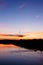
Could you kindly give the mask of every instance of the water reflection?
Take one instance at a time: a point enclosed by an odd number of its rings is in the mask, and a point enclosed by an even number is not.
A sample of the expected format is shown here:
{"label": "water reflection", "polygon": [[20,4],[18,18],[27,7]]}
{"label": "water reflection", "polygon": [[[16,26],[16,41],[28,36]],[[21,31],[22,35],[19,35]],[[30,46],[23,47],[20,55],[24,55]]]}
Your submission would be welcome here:
{"label": "water reflection", "polygon": [[43,50],[42,52],[40,51],[36,51],[36,52],[32,50],[22,48],[18,47],[17,48],[11,47],[4,47],[6,48],[0,47],[0,65],[15,65],[13,64],[18,65],[43,65]]}

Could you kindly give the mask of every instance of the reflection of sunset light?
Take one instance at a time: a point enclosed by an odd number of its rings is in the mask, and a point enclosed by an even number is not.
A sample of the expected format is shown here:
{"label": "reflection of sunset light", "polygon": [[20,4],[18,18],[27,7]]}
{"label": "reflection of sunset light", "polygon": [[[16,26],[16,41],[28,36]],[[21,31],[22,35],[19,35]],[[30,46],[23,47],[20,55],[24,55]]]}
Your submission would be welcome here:
{"label": "reflection of sunset light", "polygon": [[18,48],[18,46],[11,44],[0,44],[0,48]]}

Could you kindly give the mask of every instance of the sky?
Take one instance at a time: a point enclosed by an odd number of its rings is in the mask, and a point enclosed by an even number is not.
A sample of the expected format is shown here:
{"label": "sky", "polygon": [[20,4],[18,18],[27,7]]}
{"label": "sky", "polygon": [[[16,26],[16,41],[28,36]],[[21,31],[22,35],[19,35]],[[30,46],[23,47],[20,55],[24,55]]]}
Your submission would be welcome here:
{"label": "sky", "polygon": [[0,0],[0,33],[11,34],[21,33],[32,32],[43,32],[43,0]]}

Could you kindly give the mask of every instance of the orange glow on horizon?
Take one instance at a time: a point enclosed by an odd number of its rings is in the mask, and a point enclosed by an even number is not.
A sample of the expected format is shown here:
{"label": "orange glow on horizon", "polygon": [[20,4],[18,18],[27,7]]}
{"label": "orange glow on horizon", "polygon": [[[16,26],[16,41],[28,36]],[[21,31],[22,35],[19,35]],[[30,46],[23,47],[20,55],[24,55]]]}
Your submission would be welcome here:
{"label": "orange glow on horizon", "polygon": [[25,34],[27,35],[26,36],[22,38],[25,39],[23,38],[28,39],[43,39],[43,32],[30,32]]}
{"label": "orange glow on horizon", "polygon": [[43,39],[43,32],[29,32],[24,34],[23,33],[23,37],[19,37],[19,35],[12,35],[12,36],[5,34],[0,34],[0,40],[4,39],[15,40],[26,39]]}

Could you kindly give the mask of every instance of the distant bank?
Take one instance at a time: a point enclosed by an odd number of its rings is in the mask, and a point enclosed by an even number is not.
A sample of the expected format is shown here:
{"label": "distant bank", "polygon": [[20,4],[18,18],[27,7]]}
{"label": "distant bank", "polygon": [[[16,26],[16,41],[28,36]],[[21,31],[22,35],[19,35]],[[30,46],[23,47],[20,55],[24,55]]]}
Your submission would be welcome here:
{"label": "distant bank", "polygon": [[43,39],[36,39],[28,40],[30,39],[26,40],[21,40],[23,39],[19,40],[14,40],[2,39],[4,40],[0,40],[0,44],[12,44],[25,48],[30,49],[39,50],[43,51]]}

